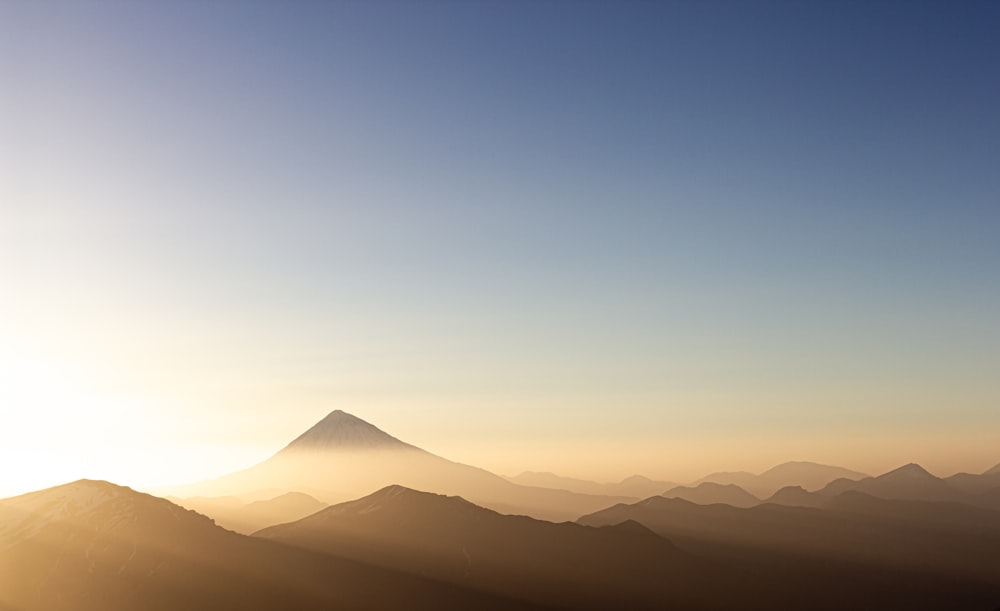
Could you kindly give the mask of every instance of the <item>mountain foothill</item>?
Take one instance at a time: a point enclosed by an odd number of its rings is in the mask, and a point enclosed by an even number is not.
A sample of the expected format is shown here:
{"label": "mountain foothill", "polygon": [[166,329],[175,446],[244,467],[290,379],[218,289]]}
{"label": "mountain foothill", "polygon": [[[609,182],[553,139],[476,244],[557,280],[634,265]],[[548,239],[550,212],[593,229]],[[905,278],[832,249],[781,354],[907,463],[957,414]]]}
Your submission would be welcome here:
{"label": "mountain foothill", "polygon": [[606,484],[539,471],[506,477],[443,458],[401,440],[346,412],[335,410],[264,462],[223,477],[148,494],[113,482],[83,480],[0,500],[0,611],[104,611],[188,609],[692,609],[944,609],[989,611],[1000,608],[1000,464],[983,472],[938,477],[915,463],[873,476],[840,467],[789,461],[761,473],[719,472],[685,484],[636,476]]}

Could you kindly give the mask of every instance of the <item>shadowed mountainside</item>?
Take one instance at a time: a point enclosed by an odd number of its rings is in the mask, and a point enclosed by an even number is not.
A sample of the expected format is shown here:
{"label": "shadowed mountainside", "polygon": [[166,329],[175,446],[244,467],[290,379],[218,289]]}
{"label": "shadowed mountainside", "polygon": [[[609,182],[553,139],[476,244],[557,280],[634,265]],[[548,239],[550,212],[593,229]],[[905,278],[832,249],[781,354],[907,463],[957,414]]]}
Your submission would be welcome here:
{"label": "shadowed mountainside", "polygon": [[327,504],[301,492],[288,492],[275,498],[245,503],[234,497],[221,497],[217,498],[197,497],[186,499],[169,499],[181,506],[209,516],[214,519],[219,526],[244,534],[249,534],[268,526],[297,520],[323,509]]}
{"label": "shadowed mountainside", "polygon": [[[807,599],[809,591],[824,592],[823,600],[802,605],[807,608],[993,609],[1000,601],[1000,512],[958,503],[882,499],[852,490],[833,497],[787,487],[779,493],[800,506],[785,506],[769,503],[746,509],[722,505],[697,505],[683,500],[653,497],[632,505],[619,505],[579,519],[579,523],[599,526],[633,520],[674,541],[681,549],[739,567],[779,599],[773,604],[784,605],[797,598]],[[837,583],[835,592],[828,586]]]}
{"label": "shadowed mountainside", "polygon": [[676,486],[674,482],[658,481],[638,475],[634,475],[615,483],[603,483],[562,476],[548,472],[536,472],[528,471],[506,479],[520,485],[558,489],[587,494],[592,494],[612,496],[633,497],[637,500],[656,494]]}
{"label": "shadowed mountainside", "polygon": [[996,490],[1000,489],[1000,464],[980,474],[958,473],[943,479],[954,488],[967,494],[976,495],[981,495],[987,493],[992,490]]}
{"label": "shadowed mountainside", "polygon": [[760,500],[738,486],[731,484],[726,485],[709,482],[704,482],[693,487],[678,486],[667,491],[660,495],[666,498],[676,498],[686,500],[693,503],[704,505],[720,503],[737,507],[751,507],[759,504]]}
{"label": "shadowed mountainside", "polygon": [[561,490],[520,486],[482,469],[450,461],[403,442],[354,416],[336,409],[272,457],[251,468],[210,481],[168,490],[174,496],[210,496],[239,495],[261,490],[296,490],[336,502],[360,497],[391,484],[399,484],[416,489],[461,496],[506,513],[521,513],[552,521],[571,520],[592,511],[635,498],[588,495]]}
{"label": "shadowed mountainside", "polygon": [[673,544],[632,521],[600,529],[572,523],[555,524],[526,517],[502,515],[462,499],[416,491],[400,486],[391,486],[358,500],[333,506],[293,523],[271,527],[254,535],[372,564],[398,569],[499,594],[515,595],[529,601],[568,609],[661,608],[668,604],[687,609],[716,607],[710,584],[718,582],[719,574],[711,572],[709,564],[676,549]]}
{"label": "shadowed mountainside", "polygon": [[881,475],[857,480],[837,479],[817,492],[825,496],[833,496],[849,491],[861,492],[878,498],[891,499],[934,501],[969,502],[974,500],[971,496],[957,489],[944,480],[933,475],[917,464],[910,463]]}
{"label": "shadowed mountainside", "polygon": [[789,486],[798,486],[810,491],[818,490],[836,479],[858,480],[867,477],[867,475],[840,467],[802,461],[791,461],[776,466],[760,474],[755,474],[743,471],[714,473],[696,481],[694,485],[706,482],[737,485],[758,498],[767,498],[782,488]]}
{"label": "shadowed mountainside", "polygon": [[248,610],[296,609],[303,610],[380,608],[395,609],[432,608],[469,609],[481,605],[496,609],[523,608],[523,604],[388,570],[292,548],[226,531],[205,517],[162,499],[101,481],[84,480],[0,501],[0,607],[20,611],[142,611],[243,609]]}
{"label": "shadowed mountainside", "polygon": [[957,503],[990,509],[1000,510],[1000,503],[996,503],[996,496],[1000,491],[1000,476],[991,474],[981,475],[962,473],[946,478],[938,478],[916,464],[909,464],[879,476],[856,481],[846,480],[836,480],[817,492],[807,492],[801,488],[787,487],[774,494],[767,502],[784,505],[810,507],[825,507],[833,499],[848,492],[858,492],[875,498],[891,500],[908,500]]}

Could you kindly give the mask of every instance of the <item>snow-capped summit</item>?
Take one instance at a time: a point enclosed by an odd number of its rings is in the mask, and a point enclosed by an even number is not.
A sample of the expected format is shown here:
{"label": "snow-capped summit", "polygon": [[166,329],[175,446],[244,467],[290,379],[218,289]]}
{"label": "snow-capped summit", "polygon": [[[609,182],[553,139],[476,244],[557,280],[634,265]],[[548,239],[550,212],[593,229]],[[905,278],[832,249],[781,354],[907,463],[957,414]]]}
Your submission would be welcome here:
{"label": "snow-capped summit", "polygon": [[289,444],[282,452],[297,451],[360,450],[383,449],[402,449],[417,450],[414,446],[405,443],[367,422],[353,415],[338,409],[333,411]]}

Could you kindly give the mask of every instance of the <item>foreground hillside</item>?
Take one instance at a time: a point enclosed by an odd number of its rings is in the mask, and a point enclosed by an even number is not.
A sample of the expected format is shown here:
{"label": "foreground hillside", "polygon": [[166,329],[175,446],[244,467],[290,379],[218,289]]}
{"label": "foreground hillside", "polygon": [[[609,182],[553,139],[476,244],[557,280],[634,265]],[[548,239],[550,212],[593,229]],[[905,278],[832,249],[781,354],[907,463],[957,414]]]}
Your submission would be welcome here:
{"label": "foreground hillside", "polygon": [[261,610],[408,609],[592,609],[771,610],[830,609],[994,611],[1000,604],[1000,512],[958,503],[879,498],[852,490],[830,498],[804,491],[784,497],[811,496],[820,506],[785,506],[767,503],[744,509],[723,504],[700,505],[678,498],[652,497],[640,503],[615,505],[573,523],[557,523],[497,513],[464,500],[393,485],[360,499],[328,507],[297,521],[264,529],[251,537],[225,530],[204,516],[162,499],[105,482],[81,481],[0,501],[0,609],[7,611]]}
{"label": "foreground hillside", "polygon": [[215,526],[210,519],[161,499],[105,482],[83,480],[66,485],[0,501],[0,608],[12,611],[96,611],[257,610],[294,609],[307,610],[350,609],[502,609],[525,608],[524,602],[515,603],[455,586],[239,535]]}

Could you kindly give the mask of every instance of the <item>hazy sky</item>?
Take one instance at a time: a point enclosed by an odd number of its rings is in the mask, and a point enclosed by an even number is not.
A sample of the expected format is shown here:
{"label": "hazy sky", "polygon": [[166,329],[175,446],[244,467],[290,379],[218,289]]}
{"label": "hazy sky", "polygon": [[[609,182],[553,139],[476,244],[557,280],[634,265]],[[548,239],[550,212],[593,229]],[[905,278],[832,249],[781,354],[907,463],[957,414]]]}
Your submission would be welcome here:
{"label": "hazy sky", "polygon": [[0,2],[0,462],[30,466],[0,475],[0,494],[87,476],[140,484],[215,476],[267,456],[332,409],[342,408],[428,450],[508,474],[530,469],[614,479],[633,473],[682,478],[713,469],[764,468],[786,459],[810,459],[877,471],[916,459],[937,472],[986,468],[1000,461],[1000,6],[995,2],[135,2]]}

